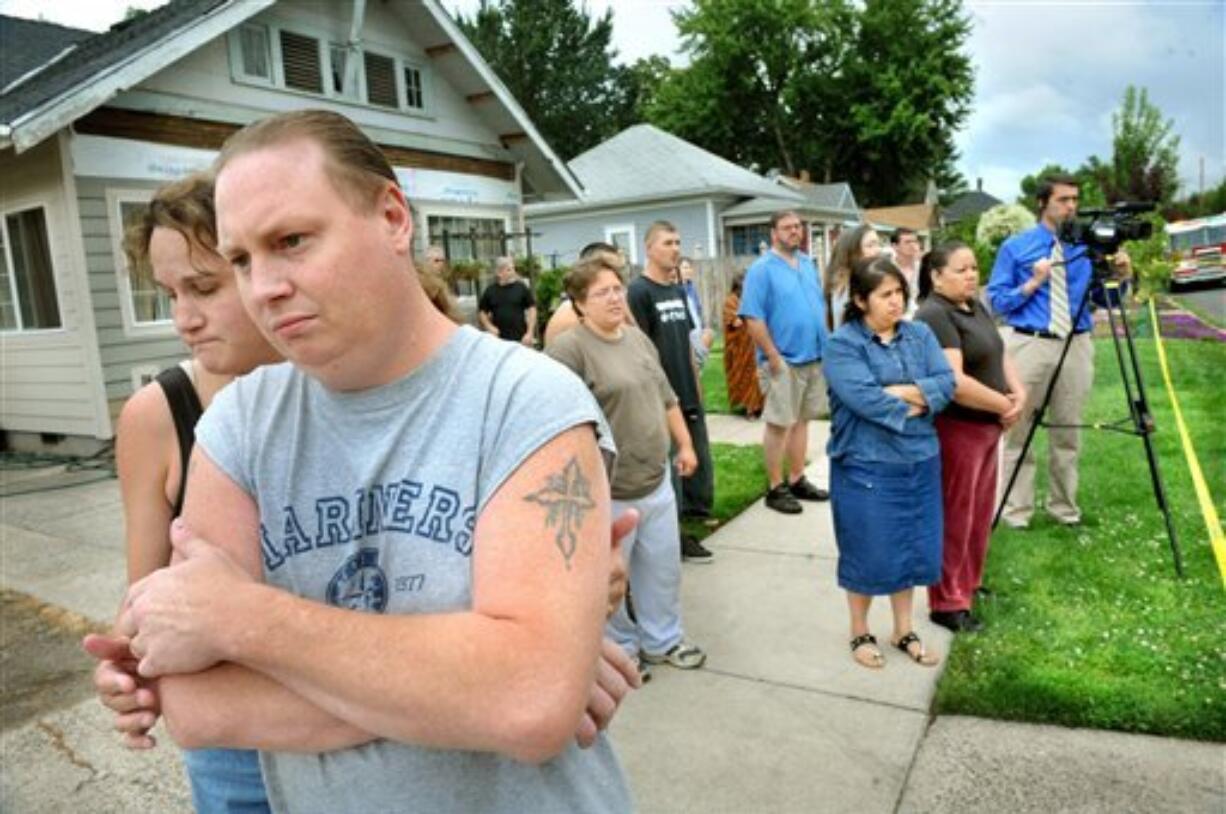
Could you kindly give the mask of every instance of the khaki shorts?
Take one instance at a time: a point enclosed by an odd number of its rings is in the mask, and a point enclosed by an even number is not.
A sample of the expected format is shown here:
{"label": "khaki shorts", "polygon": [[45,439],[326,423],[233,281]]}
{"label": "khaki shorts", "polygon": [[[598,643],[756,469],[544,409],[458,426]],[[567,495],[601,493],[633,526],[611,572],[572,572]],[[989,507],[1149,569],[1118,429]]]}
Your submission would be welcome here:
{"label": "khaki shorts", "polygon": [[768,364],[764,362],[758,368],[758,381],[765,398],[763,417],[766,423],[777,426],[790,426],[801,420],[816,420],[827,413],[826,389],[820,361],[797,366],[784,364],[784,370],[777,375],[772,375]]}

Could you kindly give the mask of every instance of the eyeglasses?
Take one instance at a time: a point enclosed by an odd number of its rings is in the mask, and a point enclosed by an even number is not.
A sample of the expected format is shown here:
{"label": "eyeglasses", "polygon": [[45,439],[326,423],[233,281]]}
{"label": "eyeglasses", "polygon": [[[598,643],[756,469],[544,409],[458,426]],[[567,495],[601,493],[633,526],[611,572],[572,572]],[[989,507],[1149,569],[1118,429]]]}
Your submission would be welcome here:
{"label": "eyeglasses", "polygon": [[621,286],[613,286],[589,292],[587,296],[589,300],[593,299],[606,300],[619,299],[625,296],[625,288]]}

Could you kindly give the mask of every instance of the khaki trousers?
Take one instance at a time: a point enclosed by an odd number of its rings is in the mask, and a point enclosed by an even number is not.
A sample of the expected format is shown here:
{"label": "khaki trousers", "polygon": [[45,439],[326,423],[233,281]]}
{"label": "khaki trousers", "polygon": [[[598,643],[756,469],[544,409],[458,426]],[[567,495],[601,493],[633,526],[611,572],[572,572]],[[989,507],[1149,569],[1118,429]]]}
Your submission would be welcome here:
{"label": "khaki trousers", "polygon": [[[999,484],[1003,491],[1018,459],[1035,411],[1041,403],[1057,364],[1063,345],[1061,340],[1033,336],[1005,329],[1006,348],[1017,369],[1029,396],[1023,417],[1006,436],[1002,461],[1003,469]],[[1048,429],[1048,456],[1049,494],[1046,507],[1049,514],[1062,523],[1080,522],[1081,514],[1077,501],[1080,429],[1052,427]],[[1093,383],[1094,365],[1094,348],[1090,333],[1075,335],[1044,418],[1048,424],[1069,425],[1081,423],[1083,409]],[[1028,525],[1035,508],[1035,473],[1033,441],[1032,447],[1018,475],[1002,517],[1010,526]]]}

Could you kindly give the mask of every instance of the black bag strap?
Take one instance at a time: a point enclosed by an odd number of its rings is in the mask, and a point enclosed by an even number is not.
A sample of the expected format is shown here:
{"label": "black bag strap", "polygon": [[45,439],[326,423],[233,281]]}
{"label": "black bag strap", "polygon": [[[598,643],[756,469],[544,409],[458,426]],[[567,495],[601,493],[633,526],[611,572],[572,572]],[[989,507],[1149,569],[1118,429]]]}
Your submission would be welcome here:
{"label": "black bag strap", "polygon": [[174,516],[178,517],[181,513],[185,497],[188,467],[194,443],[194,429],[204,411],[195,388],[190,378],[181,366],[176,365],[157,374],[156,380],[165,392],[175,426],[179,446],[181,465],[179,488],[174,507]]}

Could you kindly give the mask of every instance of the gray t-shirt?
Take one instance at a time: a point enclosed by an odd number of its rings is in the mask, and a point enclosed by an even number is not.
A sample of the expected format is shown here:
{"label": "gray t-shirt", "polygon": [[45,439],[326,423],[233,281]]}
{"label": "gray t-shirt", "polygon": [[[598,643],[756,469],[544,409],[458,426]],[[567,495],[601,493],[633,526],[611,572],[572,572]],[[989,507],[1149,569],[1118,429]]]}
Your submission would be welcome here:
{"label": "gray t-shirt", "polygon": [[[360,392],[334,393],[289,364],[264,367],[219,392],[197,429],[197,440],[210,458],[258,503],[265,581],[302,597],[370,613],[447,613],[472,607],[471,558],[476,521],[488,500],[527,457],[568,427],[595,424],[605,450],[611,449],[607,427],[589,392],[568,370],[532,351],[462,327],[426,363],[399,381]],[[624,776],[608,739],[602,736],[590,750],[572,746],[551,762],[533,766],[490,753],[431,749],[383,740],[352,748],[316,754],[263,752],[260,757],[271,804],[277,812],[398,811],[511,812],[624,812],[633,808]]]}
{"label": "gray t-shirt", "polygon": [[583,323],[576,328],[557,338],[547,349],[547,353],[575,372],[594,394],[610,425],[618,448],[618,458],[611,485],[612,496],[619,500],[633,500],[653,493],[666,476],[670,443],[665,410],[678,402],[661,366],[656,347],[643,332],[632,326],[625,326],[621,338],[614,340],[601,338]]}

